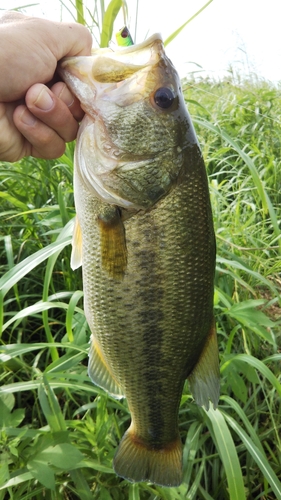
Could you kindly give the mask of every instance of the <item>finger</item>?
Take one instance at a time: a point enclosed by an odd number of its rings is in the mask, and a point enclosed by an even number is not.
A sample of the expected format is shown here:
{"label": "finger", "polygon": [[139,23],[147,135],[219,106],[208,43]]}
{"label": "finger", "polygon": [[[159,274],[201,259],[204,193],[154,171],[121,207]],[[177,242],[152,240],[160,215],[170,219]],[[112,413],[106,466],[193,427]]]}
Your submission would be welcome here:
{"label": "finger", "polygon": [[65,140],[54,130],[34,116],[25,105],[20,105],[15,110],[13,116],[14,122],[17,128],[25,139],[24,146],[20,156],[33,155],[31,156],[49,159],[54,159],[59,157],[65,152]]}
{"label": "finger", "polygon": [[[69,142],[75,139],[78,131],[78,124],[66,103],[58,97],[49,89],[44,84],[34,84],[28,91],[26,95],[26,105],[33,116],[37,118],[46,125],[55,131],[65,142]],[[67,98],[70,96],[67,93]]]}
{"label": "finger", "polygon": [[84,115],[84,113],[82,109],[81,108],[79,100],[72,94],[64,82],[59,81],[52,86],[50,90],[55,95],[65,103],[72,114],[77,121],[81,121]]}
{"label": "finger", "polygon": [[24,139],[16,127],[13,120],[13,115],[16,105],[15,103],[0,103],[0,128],[1,132],[0,139],[0,157],[1,161],[11,161],[9,162],[17,161],[21,156],[21,152],[23,145]]}

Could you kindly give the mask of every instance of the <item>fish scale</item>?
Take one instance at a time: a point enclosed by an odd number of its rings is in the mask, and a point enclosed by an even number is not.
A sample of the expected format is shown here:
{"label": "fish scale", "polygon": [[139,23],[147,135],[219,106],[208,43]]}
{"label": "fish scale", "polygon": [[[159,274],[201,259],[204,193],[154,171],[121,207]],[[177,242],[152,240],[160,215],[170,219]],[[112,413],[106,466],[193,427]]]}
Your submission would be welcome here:
{"label": "fish scale", "polygon": [[[132,481],[148,481],[169,487],[180,484],[182,476],[182,453],[178,425],[178,411],[184,383],[187,377],[194,400],[208,409],[210,399],[216,407],[219,395],[218,353],[213,314],[213,302],[215,259],[215,240],[205,167],[195,134],[181,94],[179,78],[165,53],[159,36],[155,35],[142,44],[114,52],[104,50],[89,58],[70,58],[61,63],[61,75],[80,100],[87,116],[80,128],[75,155],[74,191],[77,217],[73,239],[73,267],[82,263],[85,314],[92,334],[89,358],[89,374],[94,382],[115,397],[126,397],[132,420],[118,447],[113,463],[116,473]],[[169,98],[168,109],[158,108],[153,101],[153,94],[161,104],[161,88]],[[85,82],[95,87],[95,101],[88,101],[89,91],[84,92]],[[146,63],[139,64],[139,53],[148,54]],[[104,58],[96,82],[97,62]],[[78,79],[83,80],[83,86],[79,87]]]}

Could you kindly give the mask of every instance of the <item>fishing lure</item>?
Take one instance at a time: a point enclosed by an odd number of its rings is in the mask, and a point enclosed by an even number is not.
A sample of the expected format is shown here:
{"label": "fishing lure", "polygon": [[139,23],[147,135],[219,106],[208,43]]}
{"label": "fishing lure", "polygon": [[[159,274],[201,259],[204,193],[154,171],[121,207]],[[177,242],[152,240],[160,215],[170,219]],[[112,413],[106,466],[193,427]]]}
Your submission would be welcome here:
{"label": "fishing lure", "polygon": [[116,33],[117,44],[124,47],[133,45],[134,43],[128,28],[125,25],[123,28]]}

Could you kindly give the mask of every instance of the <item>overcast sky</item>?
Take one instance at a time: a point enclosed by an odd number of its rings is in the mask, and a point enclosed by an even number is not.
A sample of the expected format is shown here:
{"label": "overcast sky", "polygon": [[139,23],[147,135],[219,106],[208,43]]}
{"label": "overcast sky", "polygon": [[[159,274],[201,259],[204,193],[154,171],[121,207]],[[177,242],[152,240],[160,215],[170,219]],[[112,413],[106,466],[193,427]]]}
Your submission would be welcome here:
{"label": "overcast sky", "polygon": [[[181,33],[167,48],[167,52],[182,77],[186,76],[189,72],[199,69],[194,63],[202,67],[201,76],[208,74],[219,77],[227,73],[231,67],[243,74],[254,73],[261,77],[276,83],[281,81],[281,0],[214,0],[204,11],[185,28]],[[172,0],[168,2],[161,0],[139,0],[137,36],[137,42],[141,41],[149,34],[161,32],[164,39],[200,9],[208,0]],[[6,9],[34,3],[39,5],[24,9],[30,14],[44,16],[50,19],[60,20],[61,12],[61,0],[39,0],[34,2],[23,0],[0,0],[0,8]],[[135,32],[136,0],[127,0],[129,11],[129,23],[132,34]],[[116,23],[116,32],[123,24],[123,17],[121,13]],[[93,8],[94,0],[83,0],[89,9]],[[70,16],[67,11],[63,8],[63,20],[69,20]],[[65,5],[70,5],[70,0],[64,0]],[[110,1],[105,2],[106,6]]]}

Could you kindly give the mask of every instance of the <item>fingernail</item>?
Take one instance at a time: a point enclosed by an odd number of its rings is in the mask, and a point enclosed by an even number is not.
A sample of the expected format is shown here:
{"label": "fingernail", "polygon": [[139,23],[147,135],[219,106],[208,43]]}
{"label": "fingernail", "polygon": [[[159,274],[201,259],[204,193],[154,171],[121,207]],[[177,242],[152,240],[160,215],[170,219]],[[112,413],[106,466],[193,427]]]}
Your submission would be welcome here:
{"label": "fingernail", "polygon": [[53,100],[51,96],[45,88],[43,88],[39,94],[34,104],[40,109],[44,111],[47,111],[51,109],[53,105]]}
{"label": "fingernail", "polygon": [[36,118],[26,109],[25,109],[20,117],[20,120],[25,124],[29,126],[33,126],[35,124],[36,120]]}
{"label": "fingernail", "polygon": [[[69,108],[74,102],[74,98],[73,96],[66,85],[64,83],[64,86],[61,91],[59,95],[58,96]],[[63,95],[63,99],[62,97]]]}

